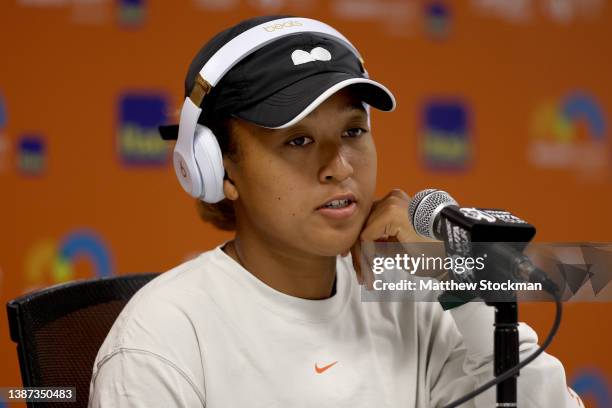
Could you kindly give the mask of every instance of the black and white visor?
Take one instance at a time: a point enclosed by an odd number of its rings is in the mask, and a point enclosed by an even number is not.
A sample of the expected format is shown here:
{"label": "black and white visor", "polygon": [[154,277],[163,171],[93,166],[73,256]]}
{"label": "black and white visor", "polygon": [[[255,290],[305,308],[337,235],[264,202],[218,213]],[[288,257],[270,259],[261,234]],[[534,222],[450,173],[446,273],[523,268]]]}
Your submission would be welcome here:
{"label": "black and white visor", "polygon": [[366,77],[362,64],[351,50],[336,40],[313,34],[303,34],[279,40],[279,44],[272,44],[257,52],[249,63],[250,88],[246,93],[253,102],[241,110],[233,112],[235,116],[268,128],[285,128],[297,123],[329,97],[341,89],[350,86],[356,94],[366,103],[380,110],[387,111],[394,110],[396,100],[386,87]]}
{"label": "black and white visor", "polygon": [[[289,127],[297,123],[314,110],[329,97],[343,88],[350,87],[351,92],[367,104],[382,111],[392,111],[395,107],[395,99],[392,93],[383,85],[368,78],[361,62],[352,50],[337,40],[321,34],[302,33],[277,40],[253,53],[232,68],[204,99],[202,106],[203,110],[199,122],[206,124],[219,115],[237,117],[263,127],[275,129]],[[160,127],[164,139],[176,139],[177,126]],[[198,61],[198,55],[192,64],[202,66],[205,61]]]}

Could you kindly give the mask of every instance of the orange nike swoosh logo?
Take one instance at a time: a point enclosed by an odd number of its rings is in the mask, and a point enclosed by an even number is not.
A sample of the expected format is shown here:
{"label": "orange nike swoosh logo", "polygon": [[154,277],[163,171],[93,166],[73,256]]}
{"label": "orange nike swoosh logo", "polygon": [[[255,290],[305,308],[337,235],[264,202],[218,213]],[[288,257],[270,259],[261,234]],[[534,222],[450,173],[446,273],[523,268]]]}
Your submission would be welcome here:
{"label": "orange nike swoosh logo", "polygon": [[333,366],[338,362],[336,360],[335,362],[319,368],[316,362],[315,365],[315,371],[319,374],[323,373],[325,371]]}

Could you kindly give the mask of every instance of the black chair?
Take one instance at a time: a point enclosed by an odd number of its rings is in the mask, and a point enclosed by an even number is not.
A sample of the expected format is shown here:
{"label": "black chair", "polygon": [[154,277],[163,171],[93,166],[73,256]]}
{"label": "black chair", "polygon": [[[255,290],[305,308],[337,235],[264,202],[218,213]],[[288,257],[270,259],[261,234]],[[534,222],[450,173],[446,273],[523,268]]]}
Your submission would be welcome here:
{"label": "black chair", "polygon": [[21,374],[24,387],[76,387],[76,403],[45,402],[27,403],[28,407],[40,408],[59,407],[87,407],[89,395],[89,387],[94,361],[98,350],[118,315],[130,298],[144,285],[159,274],[149,273],[76,281],[57,285],[28,294],[8,302],[7,307],[10,335],[12,340],[16,342]]}

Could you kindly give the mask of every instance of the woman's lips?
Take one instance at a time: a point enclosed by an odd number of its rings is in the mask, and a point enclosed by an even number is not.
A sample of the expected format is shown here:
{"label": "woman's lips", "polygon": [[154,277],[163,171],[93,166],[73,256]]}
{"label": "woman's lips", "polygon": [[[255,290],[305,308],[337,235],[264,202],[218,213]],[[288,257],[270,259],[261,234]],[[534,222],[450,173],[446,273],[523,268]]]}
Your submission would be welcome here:
{"label": "woman's lips", "polygon": [[326,217],[334,219],[342,219],[347,218],[351,216],[356,212],[357,206],[356,202],[351,202],[345,207],[339,208],[321,207],[316,210],[317,212]]}

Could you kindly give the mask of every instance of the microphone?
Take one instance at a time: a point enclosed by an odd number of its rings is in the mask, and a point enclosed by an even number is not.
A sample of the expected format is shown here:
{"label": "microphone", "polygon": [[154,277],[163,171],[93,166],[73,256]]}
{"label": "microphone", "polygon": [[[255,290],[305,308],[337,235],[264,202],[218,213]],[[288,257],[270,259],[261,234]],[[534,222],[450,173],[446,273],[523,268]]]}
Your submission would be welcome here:
{"label": "microphone", "polygon": [[446,192],[438,189],[427,189],[419,192],[413,197],[409,205],[410,220],[417,234],[444,242],[447,255],[453,257],[474,257],[483,256],[488,258],[486,268],[465,268],[463,273],[452,272],[457,280],[469,282],[476,282],[483,278],[485,273],[488,280],[541,283],[548,292],[558,290],[557,286],[522,253],[529,241],[534,237],[536,230],[534,226],[505,210],[462,207]]}
{"label": "microphone", "polygon": [[415,194],[409,205],[410,218],[417,233],[422,236],[459,245],[462,241],[477,242],[507,242],[528,243],[536,233],[535,227],[505,210],[495,209],[460,208],[457,202],[445,191],[434,189],[427,189]]}

